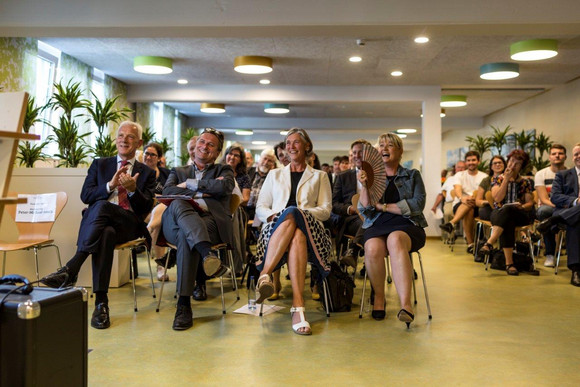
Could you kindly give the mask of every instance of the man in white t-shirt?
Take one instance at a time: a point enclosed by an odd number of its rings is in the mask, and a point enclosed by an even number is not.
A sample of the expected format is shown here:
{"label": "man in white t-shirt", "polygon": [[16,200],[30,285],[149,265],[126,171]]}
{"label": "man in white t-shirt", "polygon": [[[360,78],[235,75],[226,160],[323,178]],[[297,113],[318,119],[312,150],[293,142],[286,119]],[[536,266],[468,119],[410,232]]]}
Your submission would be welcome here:
{"label": "man in white t-shirt", "polygon": [[[549,156],[550,166],[543,169],[537,172],[534,179],[536,191],[538,195],[538,209],[536,215],[537,219],[541,221],[547,219],[552,216],[555,206],[551,201],[551,188],[557,172],[565,169],[566,149],[563,145],[557,144],[553,144],[549,152]],[[555,231],[550,229],[542,234],[545,246],[545,255],[546,259],[544,263],[545,267],[555,267],[554,256],[556,246]]]}
{"label": "man in white t-shirt", "polygon": [[480,161],[480,156],[478,152],[473,150],[466,153],[465,162],[467,169],[456,174],[454,184],[454,194],[460,201],[453,207],[454,211],[454,217],[448,222],[440,226],[441,229],[449,233],[453,233],[456,224],[463,219],[463,228],[468,245],[467,252],[473,253],[474,229],[474,219],[477,215],[477,208],[475,204],[475,194],[482,180],[489,175],[478,170],[478,166]]}
{"label": "man in white t-shirt", "polygon": [[443,184],[441,188],[441,192],[438,194],[434,204],[431,210],[435,215],[437,209],[444,200],[443,212],[444,216],[443,219],[445,223],[449,221],[453,216],[453,205],[460,200],[454,196],[454,181],[455,175],[459,172],[464,171],[466,167],[465,162],[461,160],[462,161],[458,161],[454,167],[454,174],[448,177]]}

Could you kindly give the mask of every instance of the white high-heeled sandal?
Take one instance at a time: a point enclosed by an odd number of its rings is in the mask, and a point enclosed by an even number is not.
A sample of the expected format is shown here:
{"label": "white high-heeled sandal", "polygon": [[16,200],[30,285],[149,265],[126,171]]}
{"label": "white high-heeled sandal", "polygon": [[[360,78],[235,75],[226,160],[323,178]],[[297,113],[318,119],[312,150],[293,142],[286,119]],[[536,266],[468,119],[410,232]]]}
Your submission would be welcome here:
{"label": "white high-heeled sandal", "polygon": [[[298,312],[300,316],[300,322],[297,323],[292,325],[293,332],[299,335],[312,335],[312,332],[311,327],[308,321],[306,321],[304,314],[305,308],[303,307],[291,307],[290,311],[291,315],[291,317],[293,313]],[[304,331],[300,331],[298,330],[302,328],[308,328],[308,330]]]}
{"label": "white high-heeled sandal", "polygon": [[263,274],[258,278],[256,292],[256,304],[262,304],[267,298],[271,297],[274,292],[274,286],[271,278],[269,274]]}

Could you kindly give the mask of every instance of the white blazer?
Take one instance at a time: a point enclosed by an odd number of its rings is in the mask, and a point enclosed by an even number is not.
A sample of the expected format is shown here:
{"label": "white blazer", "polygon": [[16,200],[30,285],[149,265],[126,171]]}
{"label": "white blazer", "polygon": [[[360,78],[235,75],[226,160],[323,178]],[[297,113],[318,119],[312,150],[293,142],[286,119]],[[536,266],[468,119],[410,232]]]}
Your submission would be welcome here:
{"label": "white blazer", "polygon": [[[297,186],[296,197],[297,207],[301,209],[308,210],[318,221],[326,221],[330,216],[332,205],[332,196],[331,187],[327,173],[312,168],[308,164]],[[285,209],[290,196],[291,184],[291,180],[290,165],[283,168],[274,169],[269,172],[260,191],[256,207],[256,215],[263,223],[267,223],[270,216],[278,213]]]}

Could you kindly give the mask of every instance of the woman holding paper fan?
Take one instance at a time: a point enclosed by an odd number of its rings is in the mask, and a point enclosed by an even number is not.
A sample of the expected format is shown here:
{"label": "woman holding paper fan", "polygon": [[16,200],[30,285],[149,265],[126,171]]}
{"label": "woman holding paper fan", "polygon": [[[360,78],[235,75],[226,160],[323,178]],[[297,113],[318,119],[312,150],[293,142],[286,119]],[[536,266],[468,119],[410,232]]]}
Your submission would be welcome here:
{"label": "woman holding paper fan", "polygon": [[[414,319],[411,302],[412,270],[409,253],[418,250],[424,246],[426,237],[423,228],[428,226],[423,213],[426,197],[424,185],[420,174],[417,170],[405,168],[400,164],[403,152],[403,144],[400,137],[392,133],[384,133],[379,138],[379,157],[381,157],[386,178],[386,188],[380,183],[382,179],[376,168],[372,168],[373,153],[371,149],[363,151],[363,167],[356,175],[362,186],[358,207],[364,219],[363,227],[365,231],[364,236],[365,266],[375,293],[372,315],[375,320],[382,320],[386,317],[385,308],[386,304],[384,291],[385,271],[385,255],[389,255],[394,279],[401,305],[397,318],[409,325]],[[372,163],[365,168],[367,158]]]}
{"label": "woman holding paper fan", "polygon": [[256,215],[264,224],[258,243],[257,258],[257,267],[260,272],[257,285],[257,303],[261,303],[275,292],[270,274],[287,262],[292,286],[293,296],[291,312],[293,331],[300,335],[310,335],[312,331],[304,315],[304,303],[303,292],[307,261],[316,266],[321,277],[326,277],[331,269],[327,261],[331,251],[331,241],[324,229],[323,222],[329,218],[332,206],[330,181],[327,174],[308,165],[306,160],[312,155],[313,145],[305,130],[298,128],[292,128],[285,137],[285,144],[290,163],[286,167],[272,170],[268,174],[260,192],[256,207]]}

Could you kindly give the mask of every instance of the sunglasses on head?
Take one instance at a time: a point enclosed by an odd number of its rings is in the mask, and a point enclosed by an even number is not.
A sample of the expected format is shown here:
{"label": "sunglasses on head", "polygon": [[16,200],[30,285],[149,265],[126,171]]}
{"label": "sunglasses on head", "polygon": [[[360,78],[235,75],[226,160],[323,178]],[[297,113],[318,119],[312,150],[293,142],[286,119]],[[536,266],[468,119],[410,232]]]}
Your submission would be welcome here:
{"label": "sunglasses on head", "polygon": [[208,133],[215,135],[222,143],[224,140],[224,136],[222,132],[212,128],[204,128],[204,129],[201,134]]}

